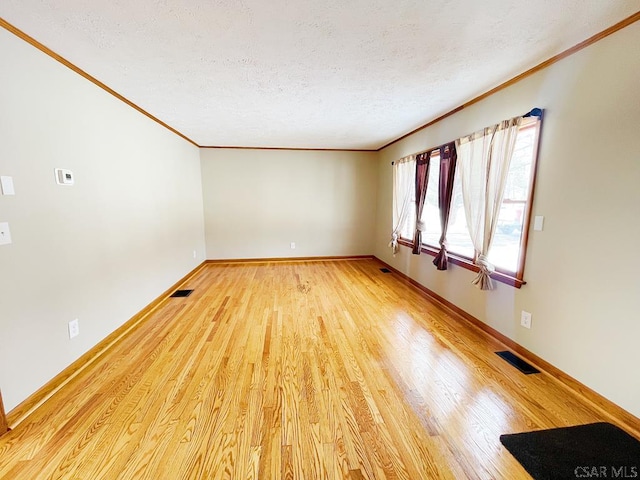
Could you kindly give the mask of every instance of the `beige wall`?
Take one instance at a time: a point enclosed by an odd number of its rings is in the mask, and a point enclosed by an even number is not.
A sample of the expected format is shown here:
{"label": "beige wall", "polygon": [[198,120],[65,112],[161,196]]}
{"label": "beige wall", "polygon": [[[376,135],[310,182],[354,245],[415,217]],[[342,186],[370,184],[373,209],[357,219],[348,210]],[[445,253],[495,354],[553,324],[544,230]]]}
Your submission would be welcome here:
{"label": "beige wall", "polygon": [[[14,177],[16,196],[0,196],[0,220],[10,224],[14,244],[0,247],[0,383],[6,407],[10,410],[199,264],[205,257],[199,154],[197,148],[155,123],[4,30],[0,29],[0,174]],[[55,167],[73,169],[77,185],[67,188],[54,184]],[[67,323],[78,317],[81,336],[68,340]]]}
{"label": "beige wall", "polygon": [[[582,51],[382,151],[379,160],[378,211],[376,241],[376,255],[634,414],[640,417],[640,375],[636,372],[640,362],[640,256],[638,250],[640,243],[640,100],[638,87],[640,80],[640,23],[636,23]],[[481,292],[470,284],[474,274],[455,265],[447,272],[436,272],[429,256],[412,256],[405,247],[395,259],[387,247],[392,218],[392,174],[390,162],[403,156],[453,139],[500,120],[524,113],[533,107],[546,108],[533,215],[545,215],[545,231],[531,233],[524,279],[529,282],[520,290],[501,284],[492,292]],[[519,326],[520,311],[524,309],[533,313],[533,326],[529,331]]]}
{"label": "beige wall", "polygon": [[[376,153],[316,151],[226,149],[202,149],[201,157],[207,254],[210,259],[348,255],[372,254],[376,214],[377,159]],[[296,242],[296,250],[290,248],[290,242]]]}

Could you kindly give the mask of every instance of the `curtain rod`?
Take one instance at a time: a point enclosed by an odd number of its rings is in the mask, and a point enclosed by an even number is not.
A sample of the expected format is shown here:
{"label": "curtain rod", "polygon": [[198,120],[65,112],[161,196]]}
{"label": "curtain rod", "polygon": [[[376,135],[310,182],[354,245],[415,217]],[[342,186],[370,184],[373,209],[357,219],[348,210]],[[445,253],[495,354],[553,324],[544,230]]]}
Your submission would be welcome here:
{"label": "curtain rod", "polygon": [[[535,107],[528,112],[522,116],[523,118],[534,117],[542,118],[543,110],[537,107]],[[410,155],[417,155],[431,151],[439,149],[451,142],[446,143],[436,147],[417,152]],[[391,164],[392,166],[396,163],[392,160]]]}

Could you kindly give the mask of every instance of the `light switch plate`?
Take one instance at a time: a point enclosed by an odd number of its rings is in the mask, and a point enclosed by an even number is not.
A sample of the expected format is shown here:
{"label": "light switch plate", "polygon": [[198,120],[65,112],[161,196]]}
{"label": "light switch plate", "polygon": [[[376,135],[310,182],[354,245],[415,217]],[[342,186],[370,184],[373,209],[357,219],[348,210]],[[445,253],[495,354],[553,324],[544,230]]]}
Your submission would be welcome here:
{"label": "light switch plate", "polygon": [[544,220],[544,216],[535,216],[534,219],[534,230],[537,231],[542,231],[543,229]]}
{"label": "light switch plate", "polygon": [[8,176],[0,176],[0,183],[3,195],[15,195],[15,191],[12,177]]}
{"label": "light switch plate", "polygon": [[9,227],[9,224],[6,222],[0,222],[0,245],[4,245],[13,243],[12,242],[11,235]]}

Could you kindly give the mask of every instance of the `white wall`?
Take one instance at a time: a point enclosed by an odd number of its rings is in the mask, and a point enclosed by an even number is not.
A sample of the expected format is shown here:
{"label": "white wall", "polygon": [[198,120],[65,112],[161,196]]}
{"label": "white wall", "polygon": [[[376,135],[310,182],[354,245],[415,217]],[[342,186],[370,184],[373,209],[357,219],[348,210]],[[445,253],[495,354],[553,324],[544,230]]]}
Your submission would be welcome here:
{"label": "white wall", "polygon": [[[207,253],[210,259],[289,257],[294,256],[328,256],[372,254],[376,212],[377,153],[359,152],[229,149],[202,149],[201,156]],[[290,249],[290,242],[296,242],[296,250]]]}
{"label": "white wall", "polygon": [[[6,408],[10,410],[158,296],[205,258],[199,150],[3,29],[0,33],[0,174],[14,177],[16,196],[0,196],[0,221],[9,221],[14,244],[0,247],[0,384]],[[72,169],[77,179],[74,187],[57,186],[54,181],[55,167]],[[80,322],[80,336],[69,341],[66,323],[76,317]]]}
{"label": "white wall", "polygon": [[[376,241],[376,255],[429,288],[634,414],[640,417],[640,375],[636,372],[640,362],[640,254],[640,224],[638,213],[640,202],[640,57],[640,23],[635,23],[574,55],[458,113],[383,150],[379,160],[378,210]],[[392,174],[390,162],[403,156],[456,138],[503,119],[527,112],[532,106],[545,109],[533,215],[545,215],[545,231],[531,233],[525,273],[527,284],[519,290],[500,283],[494,292],[481,292],[470,284],[475,274],[456,266],[445,272],[436,271],[429,256],[414,256],[404,247],[395,259],[387,247],[392,220]],[[518,326],[521,309],[533,312],[533,326],[529,331]]]}

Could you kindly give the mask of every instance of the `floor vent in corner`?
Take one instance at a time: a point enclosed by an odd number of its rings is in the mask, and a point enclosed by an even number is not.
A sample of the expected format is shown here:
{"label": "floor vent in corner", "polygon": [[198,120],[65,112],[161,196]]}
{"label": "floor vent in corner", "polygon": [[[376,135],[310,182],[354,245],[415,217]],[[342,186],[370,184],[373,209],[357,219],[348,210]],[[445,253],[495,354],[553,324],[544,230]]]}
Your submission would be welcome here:
{"label": "floor vent in corner", "polygon": [[380,271],[384,273],[391,273],[391,270],[390,270],[386,268],[380,268]]}
{"label": "floor vent in corner", "polygon": [[523,373],[528,375],[531,374],[540,373],[540,371],[525,361],[518,357],[510,351],[500,351],[495,353],[509,363],[515,367]]}
{"label": "floor vent in corner", "polygon": [[172,297],[187,297],[194,291],[192,290],[177,290],[171,295],[169,296]]}

